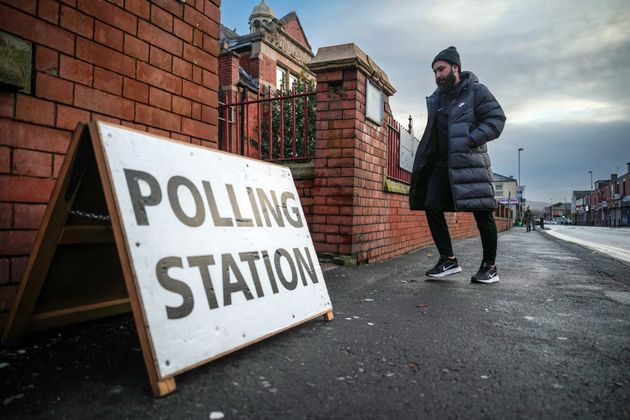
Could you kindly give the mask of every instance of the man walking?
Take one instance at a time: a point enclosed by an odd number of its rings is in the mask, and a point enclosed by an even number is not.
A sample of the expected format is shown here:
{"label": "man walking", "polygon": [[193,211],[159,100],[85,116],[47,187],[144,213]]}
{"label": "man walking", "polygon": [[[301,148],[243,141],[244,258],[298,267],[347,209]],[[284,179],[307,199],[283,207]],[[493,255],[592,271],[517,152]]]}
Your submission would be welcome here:
{"label": "man walking", "polygon": [[431,277],[442,277],[462,271],[453,253],[450,235],[444,215],[444,211],[472,211],[481,237],[484,258],[478,271],[470,280],[479,283],[496,283],[499,279],[495,262],[497,247],[497,231],[493,213],[496,207],[491,168],[486,143],[499,137],[503,129],[506,117],[501,107],[486,86],[482,85],[472,72],[462,72],[460,57],[455,47],[451,46],[441,52],[433,59],[432,66],[438,88],[427,100],[428,120],[422,139],[418,147],[413,167],[409,198],[411,210],[425,210],[431,233],[440,255],[438,263],[425,274]]}
{"label": "man walking", "polygon": [[523,219],[526,225],[526,231],[529,232],[531,231],[533,223],[533,214],[528,205],[523,215]]}

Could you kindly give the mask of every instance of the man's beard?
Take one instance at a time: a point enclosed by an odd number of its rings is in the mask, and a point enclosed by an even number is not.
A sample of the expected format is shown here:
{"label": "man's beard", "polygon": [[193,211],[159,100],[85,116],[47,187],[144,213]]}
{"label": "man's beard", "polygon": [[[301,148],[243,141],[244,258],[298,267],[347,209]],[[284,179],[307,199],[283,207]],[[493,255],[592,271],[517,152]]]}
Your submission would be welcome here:
{"label": "man's beard", "polygon": [[437,85],[440,91],[444,93],[448,93],[452,91],[455,85],[456,79],[455,80],[455,75],[453,69],[451,69],[450,73],[444,78],[438,81],[437,80]]}

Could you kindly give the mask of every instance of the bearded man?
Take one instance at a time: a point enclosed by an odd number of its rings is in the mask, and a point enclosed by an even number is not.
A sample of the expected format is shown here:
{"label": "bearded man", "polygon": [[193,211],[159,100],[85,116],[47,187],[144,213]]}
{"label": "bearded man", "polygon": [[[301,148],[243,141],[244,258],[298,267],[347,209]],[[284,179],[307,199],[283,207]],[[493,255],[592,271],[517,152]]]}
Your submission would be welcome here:
{"label": "bearded man", "polygon": [[438,53],[431,64],[438,89],[427,99],[428,119],[422,139],[418,147],[413,167],[409,198],[411,210],[425,210],[427,219],[433,239],[440,255],[438,263],[426,272],[426,276],[439,278],[462,271],[454,254],[444,212],[464,211],[473,212],[480,234],[483,250],[482,262],[478,272],[471,277],[471,281],[477,283],[496,283],[499,279],[495,261],[497,250],[497,231],[494,216],[496,205],[492,180],[492,171],[486,143],[499,137],[504,127],[506,118],[502,108],[486,86],[482,85],[472,72],[462,71],[460,57],[455,47],[452,46]]}

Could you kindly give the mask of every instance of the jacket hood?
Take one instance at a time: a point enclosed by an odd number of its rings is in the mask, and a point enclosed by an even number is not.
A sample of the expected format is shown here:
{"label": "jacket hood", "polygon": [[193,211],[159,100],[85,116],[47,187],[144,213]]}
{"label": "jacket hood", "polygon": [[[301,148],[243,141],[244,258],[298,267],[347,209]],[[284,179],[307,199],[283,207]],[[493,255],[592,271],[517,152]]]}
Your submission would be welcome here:
{"label": "jacket hood", "polygon": [[460,76],[461,82],[468,83],[479,83],[479,79],[478,78],[473,72],[469,71],[461,71]]}

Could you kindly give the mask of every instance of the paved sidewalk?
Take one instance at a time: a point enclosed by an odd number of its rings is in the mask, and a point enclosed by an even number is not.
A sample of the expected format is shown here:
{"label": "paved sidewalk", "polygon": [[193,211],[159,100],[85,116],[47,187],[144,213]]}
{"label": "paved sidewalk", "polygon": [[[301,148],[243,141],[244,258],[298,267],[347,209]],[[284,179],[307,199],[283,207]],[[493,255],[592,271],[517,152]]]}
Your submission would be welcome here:
{"label": "paved sidewalk", "polygon": [[492,285],[470,284],[470,277],[478,268],[481,251],[478,237],[454,242],[456,252],[464,272],[439,281],[429,280],[422,273],[436,262],[435,251],[430,247],[383,263],[353,268],[343,267],[324,272],[336,315],[333,322],[315,321],[177,377],[177,392],[156,400],[150,391],[134,327],[129,315],[31,337],[21,347],[0,351],[0,410],[5,418],[184,418],[188,419],[229,418],[358,418],[524,418],[630,418],[630,266],[550,236],[545,232],[515,229],[499,235],[499,284]]}

